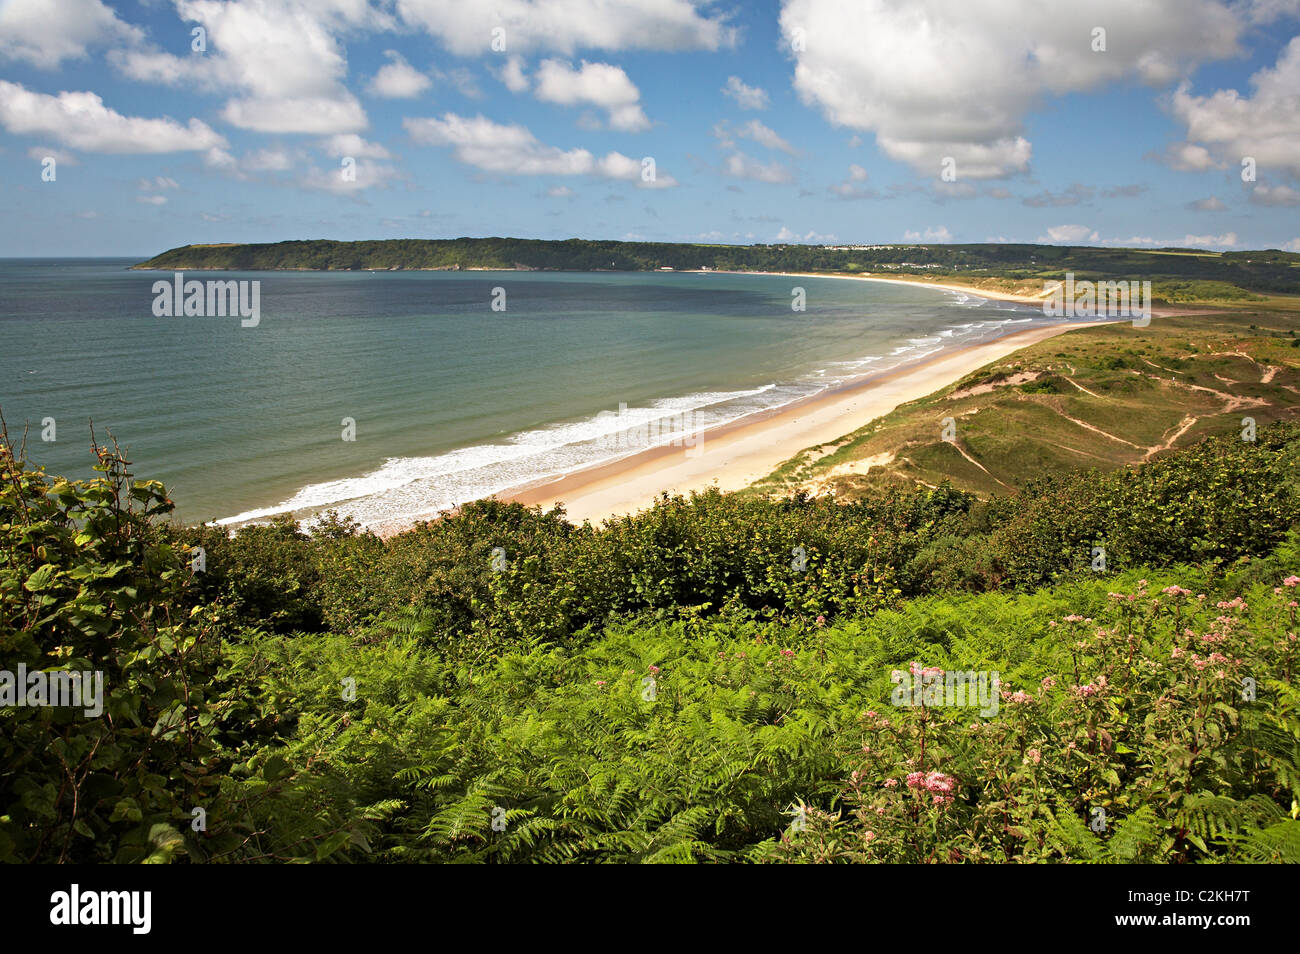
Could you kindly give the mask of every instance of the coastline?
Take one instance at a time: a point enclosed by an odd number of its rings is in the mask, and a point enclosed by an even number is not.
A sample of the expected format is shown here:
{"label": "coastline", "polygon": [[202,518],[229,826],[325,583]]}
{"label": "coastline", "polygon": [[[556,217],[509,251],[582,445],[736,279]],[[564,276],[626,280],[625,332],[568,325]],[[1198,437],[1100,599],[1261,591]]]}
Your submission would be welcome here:
{"label": "coastline", "polygon": [[[765,411],[699,433],[696,447],[654,446],[619,459],[496,493],[495,499],[548,508],[562,504],[571,523],[599,522],[647,509],[661,493],[682,494],[714,487],[724,491],[737,491],[767,476],[779,465],[809,447],[834,442],[902,404],[916,400],[952,384],[977,369],[1032,344],[1074,330],[1112,323],[1103,321],[1064,322],[1015,331],[998,338],[946,352],[917,364],[868,376],[794,403]],[[431,518],[399,520],[370,528],[383,537],[393,536]]]}
{"label": "coastline", "polygon": [[[667,273],[656,270],[616,270],[630,274],[695,274],[758,275],[797,278],[818,278],[880,282],[934,288],[995,300],[1023,304],[1041,304],[1044,295],[1032,296],[982,288],[977,286],[950,282],[932,282],[917,274],[914,278],[882,277],[870,273],[854,274],[842,272],[778,272],[759,270],[679,269]],[[384,268],[376,267],[338,269],[291,266],[248,268],[236,268],[196,265],[165,267],[138,263],[127,267],[127,271],[194,272],[214,271],[317,272],[335,274],[341,272],[375,273],[426,272],[500,272],[568,274],[587,274],[583,270],[465,266],[397,267]],[[603,274],[608,270],[598,270],[590,273]]]}
{"label": "coastline", "polygon": [[842,272],[787,272],[711,270],[683,270],[683,274],[717,274],[760,275],[797,278],[821,278],[878,282],[916,287],[925,287],[971,295],[986,299],[1021,304],[1042,305],[1048,291],[1035,295],[1030,295],[986,289],[977,286],[951,282],[932,282],[919,275],[913,278],[883,277],[872,273],[854,274]]}

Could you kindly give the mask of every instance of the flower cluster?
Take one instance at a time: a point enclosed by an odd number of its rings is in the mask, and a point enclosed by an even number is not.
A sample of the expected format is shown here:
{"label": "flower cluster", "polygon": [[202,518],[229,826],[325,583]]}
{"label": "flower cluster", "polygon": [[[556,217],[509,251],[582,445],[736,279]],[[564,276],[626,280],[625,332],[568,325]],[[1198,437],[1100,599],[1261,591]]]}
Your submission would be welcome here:
{"label": "flower cluster", "polygon": [[918,771],[907,774],[906,781],[907,787],[919,790],[923,789],[933,794],[933,804],[945,804],[952,801],[951,792],[955,789],[956,780],[952,777],[937,771],[926,773]]}
{"label": "flower cluster", "polygon": [[1107,677],[1103,675],[1099,678],[1095,684],[1091,683],[1078,686],[1072,687],[1071,691],[1081,698],[1086,698],[1098,694],[1107,687]]}

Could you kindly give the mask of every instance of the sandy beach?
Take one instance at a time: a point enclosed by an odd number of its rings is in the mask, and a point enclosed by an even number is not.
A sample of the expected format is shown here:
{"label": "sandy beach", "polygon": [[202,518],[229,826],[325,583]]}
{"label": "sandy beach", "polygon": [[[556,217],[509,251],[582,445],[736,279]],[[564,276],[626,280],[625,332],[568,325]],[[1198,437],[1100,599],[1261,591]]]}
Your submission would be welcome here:
{"label": "sandy beach", "polygon": [[[904,404],[938,391],[983,366],[1040,341],[1071,331],[1109,322],[1098,321],[1064,321],[1014,332],[979,344],[944,352],[922,362],[849,382],[805,400],[757,414],[699,433],[694,447],[655,446],[623,458],[498,493],[495,498],[548,508],[561,504],[571,522],[596,522],[646,509],[661,493],[680,494],[716,487],[724,491],[738,491],[767,476],[781,464],[810,447],[832,443]],[[737,272],[796,278],[825,278],[922,286],[994,300],[1040,305],[1043,297],[1008,293],[953,283],[865,275],[769,272]],[[370,527],[381,536],[389,536],[411,527],[418,519]],[[1166,306],[1153,309],[1154,317],[1194,313],[1198,310]]]}
{"label": "sandy beach", "polygon": [[910,278],[885,277],[870,273],[864,274],[830,273],[801,273],[750,271],[730,271],[712,270],[704,274],[738,274],[751,275],[755,274],[794,278],[828,279],[875,282],[932,288],[965,294],[987,299],[1025,304],[1041,305],[1048,294],[1047,290],[1033,296],[985,289],[974,286],[948,282],[934,282],[920,277]]}
{"label": "sandy beach", "polygon": [[[497,493],[495,498],[548,508],[561,504],[571,522],[596,522],[646,509],[661,493],[680,494],[716,487],[724,491],[738,491],[769,475],[774,469],[806,449],[835,442],[906,402],[915,401],[958,381],[967,374],[1037,342],[1071,331],[1111,322],[1093,321],[1062,321],[1018,331],[979,344],[944,352],[921,362],[846,383],[804,400],[700,432],[693,447],[655,446],[623,458]],[[921,286],[995,300],[1040,306],[1043,297],[992,291],[962,284],[865,275],[769,272],[736,272],[797,278],[828,278]],[[432,516],[370,527],[386,538]],[[1161,305],[1151,312],[1156,317],[1199,313],[1200,309]]]}
{"label": "sandy beach", "polygon": [[[1094,321],[1060,321],[1015,332],[979,344],[943,352],[925,361],[851,381],[809,398],[700,432],[693,447],[655,446],[623,458],[499,492],[495,498],[548,508],[561,504],[571,522],[595,522],[644,510],[662,493],[679,494],[716,487],[724,491],[738,491],[769,475],[777,467],[806,449],[835,442],[907,402],[917,400],[958,381],[967,374],[1030,345],[1067,332],[1110,322]],[[865,275],[769,272],[736,272],[796,278],[829,278],[922,286],[994,300],[1040,305],[1043,297],[992,291],[962,284]],[[435,515],[369,526],[382,537],[391,536]],[[1155,317],[1198,313],[1199,309],[1163,306],[1152,309]]]}
{"label": "sandy beach", "polygon": [[931,360],[849,383],[809,399],[702,432],[695,447],[655,447],[609,463],[574,472],[558,478],[496,495],[500,499],[548,508],[562,503],[571,522],[598,522],[606,518],[633,513],[650,506],[660,493],[683,494],[715,486],[724,491],[737,491],[768,475],[777,466],[809,447],[831,443],[905,403],[916,400],[953,383],[974,370],[1032,344],[1069,331],[1105,323],[1092,321],[1057,324],[1018,331],[989,341],[937,355]]}

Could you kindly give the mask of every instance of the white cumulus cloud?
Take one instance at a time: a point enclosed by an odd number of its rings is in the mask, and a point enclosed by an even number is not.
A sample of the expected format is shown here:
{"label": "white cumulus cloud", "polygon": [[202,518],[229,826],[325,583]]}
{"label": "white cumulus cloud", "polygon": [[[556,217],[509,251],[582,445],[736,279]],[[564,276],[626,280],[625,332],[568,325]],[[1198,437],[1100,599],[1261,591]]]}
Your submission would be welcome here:
{"label": "white cumulus cloud", "polygon": [[724,160],[722,170],[725,175],[736,178],[747,179],[769,184],[780,184],[792,182],[795,176],[788,166],[776,161],[765,163],[755,159],[741,152],[734,152]]}
{"label": "white cumulus cloud", "polygon": [[281,0],[232,0],[226,4],[207,0],[174,0],[179,18],[201,25],[207,32],[207,51],[180,56],[152,48],[115,50],[109,59],[121,73],[135,80],[235,93],[222,110],[222,119],[236,126],[261,132],[325,134],[360,131],[368,125],[363,107],[344,84],[348,68],[342,34],[391,27],[393,20],[362,0],[315,0],[310,4]]}
{"label": "white cumulus cloud", "polygon": [[924,232],[909,230],[904,233],[904,241],[911,242],[921,242],[942,244],[952,242],[952,235],[946,226],[941,225],[933,228],[927,228]]}
{"label": "white cumulus cloud", "polygon": [[414,141],[428,145],[451,147],[458,161],[489,172],[510,175],[529,175],[592,176],[635,182],[642,187],[661,188],[677,185],[674,179],[657,171],[653,179],[647,181],[643,175],[643,162],[614,151],[600,158],[583,148],[563,149],[541,143],[526,126],[499,124],[480,115],[472,118],[446,112],[441,118],[407,118],[402,123]]}
{"label": "white cumulus cloud", "polygon": [[1274,66],[1257,71],[1249,80],[1254,92],[1248,96],[1232,89],[1219,90],[1203,98],[1193,95],[1188,84],[1182,84],[1174,94],[1172,108],[1173,114],[1187,125],[1187,140],[1212,147],[1221,165],[1238,165],[1244,157],[1253,158],[1259,168],[1280,170],[1300,179],[1300,66],[1300,35],[1286,45]]}
{"label": "white cumulus cloud", "polygon": [[722,89],[723,94],[733,99],[741,109],[760,110],[764,109],[768,106],[769,100],[768,94],[762,88],[748,86],[738,76],[730,76]]}
{"label": "white cumulus cloud", "polygon": [[536,86],[534,92],[539,100],[564,105],[590,104],[606,110],[610,127],[619,131],[636,132],[649,128],[650,124],[640,105],[640,92],[622,68],[608,64],[583,61],[578,69],[574,69],[571,64],[555,59],[547,59],[540,63],[535,75]]}
{"label": "white cumulus cloud", "polygon": [[[958,178],[993,178],[1026,171],[1033,150],[1022,131],[1024,116],[1046,96],[1093,90],[1111,82],[1135,79],[1164,85],[1186,75],[1197,64],[1235,54],[1241,25],[1233,11],[1219,0],[1094,0],[1088,3],[1008,3],[1003,0],[909,0],[784,0],[779,23],[795,64],[794,85],[802,99],[820,108],[831,122],[860,131],[873,131],[883,153],[936,177],[946,156],[956,160]],[[1107,25],[1106,53],[1092,50],[1092,29],[1099,24]]]}
{"label": "white cumulus cloud", "polygon": [[1067,224],[1047,228],[1046,236],[1040,236],[1036,241],[1046,244],[1079,244],[1085,242],[1097,243],[1100,239],[1099,233],[1088,226],[1076,224]]}
{"label": "white cumulus cloud", "polygon": [[390,61],[381,67],[370,81],[367,88],[372,95],[387,98],[414,98],[432,86],[432,81],[429,77],[413,67],[400,53],[394,50],[387,50],[384,55]]}
{"label": "white cumulus cloud", "polygon": [[[464,0],[396,0],[396,11],[406,23],[423,29],[459,56],[476,56],[496,52],[522,52],[555,51],[570,56],[579,49],[714,50],[735,44],[735,29],[727,25],[725,15],[701,12],[703,4],[686,0],[494,0],[490,2],[468,2]],[[495,29],[504,45],[504,50],[492,48]]]}
{"label": "white cumulus cloud", "polygon": [[134,44],[143,40],[143,31],[119,19],[115,12],[99,0],[4,0],[0,5],[0,58],[25,61],[44,69],[56,69],[64,60],[85,58],[90,47],[115,43]]}
{"label": "white cumulus cloud", "polygon": [[226,140],[199,119],[191,119],[184,125],[169,118],[149,118],[125,116],[106,106],[98,95],[92,92],[62,92],[55,96],[30,91],[21,85],[0,80],[0,123],[12,134],[48,137],[68,147],[85,152],[120,154],[152,154],[225,148]]}

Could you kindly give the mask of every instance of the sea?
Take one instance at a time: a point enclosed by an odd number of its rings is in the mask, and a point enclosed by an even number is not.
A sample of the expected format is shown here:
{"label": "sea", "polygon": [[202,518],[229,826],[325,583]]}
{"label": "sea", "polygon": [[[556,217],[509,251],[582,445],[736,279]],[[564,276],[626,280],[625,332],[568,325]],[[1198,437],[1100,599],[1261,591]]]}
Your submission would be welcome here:
{"label": "sea", "polygon": [[692,272],[584,273],[508,271],[187,272],[182,280],[259,282],[257,323],[232,315],[168,316],[154,283],[174,283],[174,273],[128,270],[137,259],[0,259],[0,406],[12,444],[25,443],[27,462],[71,479],[92,476],[91,440],[117,439],[137,478],[163,481],[183,522],[245,523],[288,512],[308,523],[331,508],[370,527],[425,518],[469,501],[634,453],[650,443],[686,443],[700,430],[807,398],[827,389],[1051,320],[1040,309],[927,287],[816,277]]}

